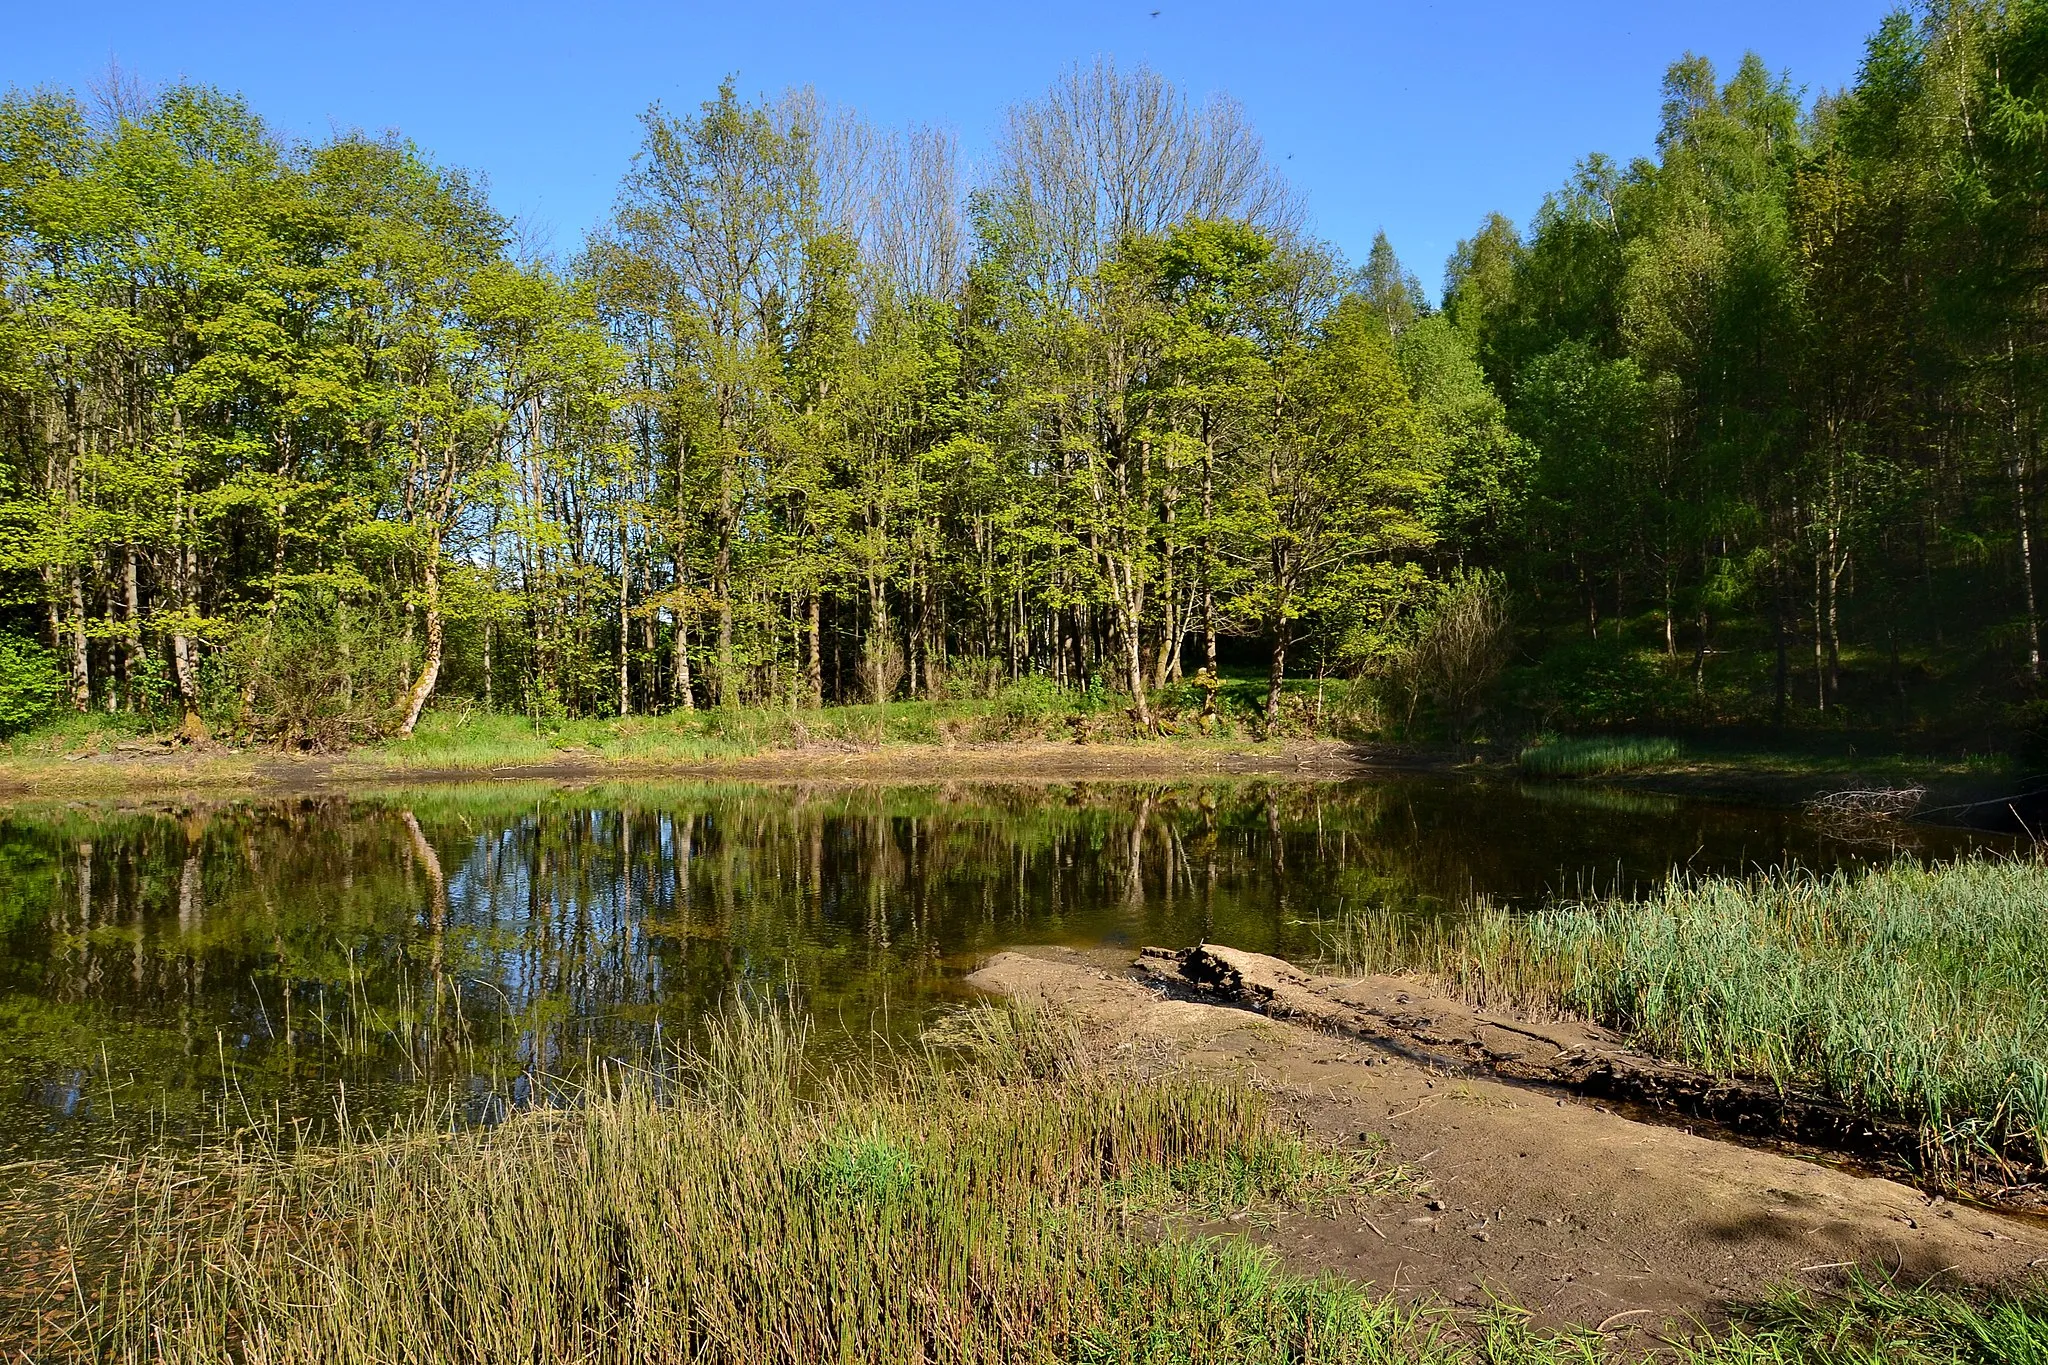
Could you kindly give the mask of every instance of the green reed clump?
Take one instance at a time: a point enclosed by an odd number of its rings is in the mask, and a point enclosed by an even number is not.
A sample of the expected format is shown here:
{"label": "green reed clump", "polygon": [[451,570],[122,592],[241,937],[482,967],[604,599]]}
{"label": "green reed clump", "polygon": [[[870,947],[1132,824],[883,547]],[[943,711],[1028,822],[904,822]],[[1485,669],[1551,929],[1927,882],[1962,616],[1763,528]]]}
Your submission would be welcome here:
{"label": "green reed clump", "polygon": [[1661,738],[1616,736],[1572,739],[1547,737],[1521,751],[1517,765],[1528,775],[1548,777],[1579,777],[1615,775],[1676,762],[1682,753],[1677,741]]}
{"label": "green reed clump", "polygon": [[1870,1115],[1918,1123],[1938,1160],[1994,1170],[2004,1160],[2048,1165],[2048,866],[2038,861],[1978,858],[1929,866],[1908,860],[1858,874],[1769,873],[1746,878],[1677,879],[1644,901],[1601,899],[1518,916],[1486,905],[1460,920],[1405,928],[1381,913],[1352,917],[1334,936],[1333,955],[1355,970],[1420,970],[1478,1003],[1578,1014],[1617,1028],[1649,1050],[1723,1074],[1749,1075],[1834,1097]]}
{"label": "green reed clump", "polygon": [[[986,1010],[955,1032],[972,1046],[964,1063],[915,1058],[828,1076],[809,1067],[801,1035],[773,1017],[744,1016],[715,1028],[703,1050],[659,1075],[619,1074],[575,1109],[524,1115],[492,1131],[411,1130],[322,1152],[218,1154],[144,1182],[120,1265],[92,1294],[70,1344],[95,1358],[184,1362],[816,1360],[1008,1360],[1022,1358],[1368,1359],[1361,1341],[1329,1354],[1312,1347],[1343,1290],[1281,1276],[1266,1253],[1155,1236],[1159,1215],[1336,1203],[1399,1178],[1367,1150],[1333,1147],[1285,1129],[1251,1086],[1173,1074],[1142,1080],[1093,1063],[1068,1029],[1028,1015]],[[1171,1323],[1159,1349],[1126,1358],[1122,1344]]]}

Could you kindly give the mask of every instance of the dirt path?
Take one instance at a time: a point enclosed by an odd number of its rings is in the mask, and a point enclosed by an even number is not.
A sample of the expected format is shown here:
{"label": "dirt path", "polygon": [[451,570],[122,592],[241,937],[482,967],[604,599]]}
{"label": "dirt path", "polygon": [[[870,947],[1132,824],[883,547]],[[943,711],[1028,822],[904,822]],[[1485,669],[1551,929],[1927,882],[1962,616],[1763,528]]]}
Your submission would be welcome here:
{"label": "dirt path", "polygon": [[1122,1049],[1168,1048],[1186,1066],[1245,1069],[1274,1092],[1284,1111],[1328,1135],[1376,1134],[1424,1178],[1419,1194],[1378,1199],[1354,1219],[1289,1217],[1272,1229],[1251,1230],[1299,1270],[1330,1270],[1399,1295],[1477,1307],[1497,1299],[1531,1309],[1546,1323],[1645,1333],[1694,1319],[1711,1321],[1787,1282],[1825,1285],[1859,1263],[1918,1280],[1946,1273],[1979,1284],[2020,1276],[2048,1263],[2048,1226],[1933,1198],[1896,1182],[1624,1117],[1599,1104],[1476,1076],[1454,1076],[1426,1061],[1229,1006],[1169,998],[1120,970],[1131,958],[1053,949],[998,953],[969,979],[978,988],[1072,1009],[1098,1036]]}

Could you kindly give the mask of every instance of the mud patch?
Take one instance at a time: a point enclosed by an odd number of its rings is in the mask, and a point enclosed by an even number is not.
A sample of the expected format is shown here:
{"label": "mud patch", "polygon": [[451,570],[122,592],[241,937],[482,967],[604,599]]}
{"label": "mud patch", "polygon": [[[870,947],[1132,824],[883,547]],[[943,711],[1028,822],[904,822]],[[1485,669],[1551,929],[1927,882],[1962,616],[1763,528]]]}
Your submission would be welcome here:
{"label": "mud patch", "polygon": [[2006,1180],[1957,1182],[1927,1160],[1920,1132],[1911,1124],[1874,1120],[1826,1097],[1782,1089],[1763,1079],[1720,1077],[1640,1052],[1610,1031],[1578,1022],[1537,1023],[1476,1009],[1402,977],[1330,978],[1313,975],[1281,959],[1205,943],[1182,951],[1146,947],[1136,963],[1137,974],[1166,992],[1233,1005],[1369,1043],[1455,1074],[1479,1070],[1498,1078],[1626,1104],[1660,1118],[1706,1123],[1738,1137],[1771,1139],[1848,1157],[1878,1172],[2017,1211],[2048,1210],[2048,1173],[2016,1151],[2007,1154]]}
{"label": "mud patch", "polygon": [[[1373,1134],[1420,1177],[1416,1192],[1369,1200],[1345,1217],[1291,1217],[1268,1229],[1225,1228],[1271,1245],[1297,1271],[1332,1271],[1408,1300],[1482,1307],[1496,1300],[1526,1307],[1546,1326],[1575,1326],[1639,1336],[1708,1323],[1786,1283],[1825,1288],[1861,1268],[1914,1281],[1944,1276],[1976,1285],[2025,1278],[2048,1265],[2048,1227],[1910,1189],[1904,1184],[1662,1123],[1643,1123],[1592,1097],[1543,1091],[1422,1047],[1391,1047],[1198,992],[1168,993],[1153,979],[1063,950],[998,953],[969,979],[983,989],[1071,1009],[1103,1044],[1149,1064],[1242,1073],[1271,1092],[1285,1115],[1333,1138]],[[1479,1046],[1507,1054],[1553,1046],[1550,1026],[1474,1026]],[[1393,1015],[1424,1014],[1425,991],[1386,1001]],[[1600,1033],[1564,1026],[1555,1042],[1610,1046]],[[1431,1037],[1461,1037],[1447,1015],[1432,1014]]]}

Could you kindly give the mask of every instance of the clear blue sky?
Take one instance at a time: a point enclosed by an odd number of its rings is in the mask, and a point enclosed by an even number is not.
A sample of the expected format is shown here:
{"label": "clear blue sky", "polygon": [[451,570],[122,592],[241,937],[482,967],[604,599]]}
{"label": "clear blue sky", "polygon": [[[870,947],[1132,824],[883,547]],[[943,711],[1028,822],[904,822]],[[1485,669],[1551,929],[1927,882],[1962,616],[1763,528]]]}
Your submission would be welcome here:
{"label": "clear blue sky", "polygon": [[1888,0],[1572,0],[1568,3],[1324,3],[1133,0],[1129,3],[885,3],[459,4],[363,0],[351,5],[103,0],[97,4],[15,4],[0,58],[0,85],[87,87],[115,61],[148,84],[186,78],[241,92],[277,128],[307,138],[338,128],[398,129],[439,159],[484,173],[497,203],[566,251],[602,216],[637,143],[636,115],[653,101],[693,107],[730,72],[748,95],[805,83],[883,123],[932,122],[956,128],[970,157],[986,146],[1006,105],[1039,91],[1065,65],[1103,55],[1149,63],[1199,96],[1220,89],[1242,100],[1282,168],[1307,192],[1314,230],[1360,260],[1378,227],[1432,290],[1453,244],[1496,207],[1522,223],[1580,155],[1598,149],[1626,158],[1651,149],[1664,67],[1690,49],[1728,72],[1748,49],[1814,92],[1847,84]]}

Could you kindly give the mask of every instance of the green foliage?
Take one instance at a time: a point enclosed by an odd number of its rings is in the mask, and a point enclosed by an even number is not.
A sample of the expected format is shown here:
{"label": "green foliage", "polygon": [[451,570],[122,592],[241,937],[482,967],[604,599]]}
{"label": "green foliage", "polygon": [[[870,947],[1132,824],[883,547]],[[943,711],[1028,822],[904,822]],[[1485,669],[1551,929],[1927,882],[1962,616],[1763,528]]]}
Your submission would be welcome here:
{"label": "green foliage", "polygon": [[65,685],[57,663],[52,653],[33,642],[0,632],[0,738],[31,728],[46,716],[64,695]]}
{"label": "green foliage", "polygon": [[1645,723],[1659,719],[1672,688],[1654,655],[1616,641],[1582,641],[1550,648],[1536,663],[1515,669],[1509,685],[1519,708],[1536,717],[1542,725],[1580,729]]}
{"label": "green foliage", "polygon": [[[324,746],[373,733],[378,705],[407,731],[441,689],[526,711],[541,729],[607,713],[980,697],[1027,673],[1077,696],[1113,690],[1141,733],[1161,722],[1152,702],[1218,634],[1258,638],[1269,662],[1261,731],[1286,732],[1289,672],[1383,666],[1416,641],[1440,586],[1474,570],[1505,577],[1530,684],[1494,720],[1626,725],[1683,708],[1691,721],[2012,731],[2043,693],[2040,433],[2048,428],[2047,195],[2038,157],[2048,78],[2042,7],[1963,0],[1880,26],[1855,85],[1811,104],[1754,54],[1725,75],[1689,56],[1667,70],[1654,156],[1584,159],[1521,229],[1491,214],[1448,262],[1440,314],[1382,234],[1354,270],[1303,230],[1289,192],[1234,116],[1216,122],[1152,72],[1078,71],[1015,111],[1001,153],[963,196],[944,135],[880,132],[801,93],[750,102],[729,82],[694,110],[649,109],[611,221],[562,269],[523,260],[476,180],[392,139],[287,146],[235,97],[179,85],[106,122],[60,91],[0,99],[0,594],[42,608],[76,702]],[[347,685],[274,651],[282,613],[321,600],[397,625],[399,643]],[[1482,727],[1490,698],[1392,688],[1378,698],[1389,725],[1462,735]],[[1626,660],[1587,658],[1579,638],[1661,644],[1667,693]]]}

